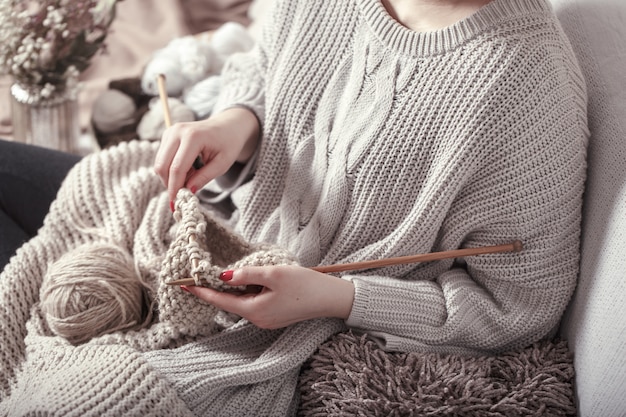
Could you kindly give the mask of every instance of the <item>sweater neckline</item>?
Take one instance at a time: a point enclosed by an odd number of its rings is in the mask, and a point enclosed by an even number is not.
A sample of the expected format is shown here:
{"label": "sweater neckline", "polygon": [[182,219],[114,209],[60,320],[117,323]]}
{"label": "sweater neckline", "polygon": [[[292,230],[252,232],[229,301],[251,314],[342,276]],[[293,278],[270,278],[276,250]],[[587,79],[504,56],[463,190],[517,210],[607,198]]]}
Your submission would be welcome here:
{"label": "sweater neckline", "polygon": [[380,0],[356,0],[360,7],[364,17],[374,34],[383,42],[399,52],[413,56],[424,56],[440,54],[453,49],[478,35],[489,27],[517,15],[538,12],[552,12],[551,6],[544,0],[494,0],[481,8],[471,15],[452,25],[436,31],[426,32],[416,32],[404,26],[391,17]]}

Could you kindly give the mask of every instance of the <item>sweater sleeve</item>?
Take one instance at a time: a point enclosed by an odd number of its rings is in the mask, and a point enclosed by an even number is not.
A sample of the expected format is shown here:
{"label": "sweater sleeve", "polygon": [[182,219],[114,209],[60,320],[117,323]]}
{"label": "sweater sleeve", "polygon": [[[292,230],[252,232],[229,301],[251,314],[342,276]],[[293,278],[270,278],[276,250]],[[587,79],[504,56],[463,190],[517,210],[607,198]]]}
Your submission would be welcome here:
{"label": "sweater sleeve", "polygon": [[[271,17],[264,26],[262,32],[253,49],[247,52],[234,54],[227,60],[221,75],[220,93],[214,109],[214,114],[236,107],[243,107],[253,112],[259,121],[262,133],[265,120],[265,85],[269,61],[273,53],[273,48],[276,44],[276,39],[280,30],[277,24],[283,21],[278,18],[283,15],[277,1],[267,13]],[[258,145],[256,150],[250,159],[246,164],[235,163],[225,175],[217,178],[206,185],[198,196],[202,202],[210,204],[217,204],[229,197],[238,187],[251,178],[254,172],[259,151]]]}
{"label": "sweater sleeve", "polygon": [[279,49],[279,39],[282,33],[286,30],[285,25],[290,19],[285,18],[286,11],[282,1],[275,1],[267,13],[268,17],[263,25],[261,33],[252,50],[247,52],[234,54],[226,61],[222,74],[222,83],[215,109],[215,113],[234,107],[245,107],[252,111],[259,120],[262,128],[265,122],[265,85],[268,74],[268,67]]}
{"label": "sweater sleeve", "polygon": [[[234,107],[242,107],[252,111],[257,118],[262,129],[265,111],[264,83],[265,63],[265,57],[264,48],[260,45],[256,45],[254,49],[247,53],[234,54],[227,62],[221,77],[223,83],[214,112],[215,114]],[[259,151],[258,147],[246,164],[236,163],[223,175],[206,184],[198,195],[203,203],[217,204],[229,197],[240,185],[249,180],[254,172]]]}
{"label": "sweater sleeve", "polygon": [[[550,334],[556,327],[575,288],[578,272],[582,198],[586,171],[586,148],[588,133],[585,113],[586,103],[584,83],[572,65],[570,75],[555,71],[539,86],[533,86],[508,94],[507,104],[498,103],[492,109],[495,123],[485,128],[485,134],[496,139],[480,142],[468,176],[463,180],[441,224],[432,251],[503,244],[519,238],[525,247],[521,252],[474,256],[460,260],[418,265],[398,278],[384,269],[375,275],[343,276],[355,284],[355,297],[348,325],[378,337],[387,350],[422,350],[464,353],[494,353],[525,346]],[[419,232],[406,231],[405,239],[420,239]]]}

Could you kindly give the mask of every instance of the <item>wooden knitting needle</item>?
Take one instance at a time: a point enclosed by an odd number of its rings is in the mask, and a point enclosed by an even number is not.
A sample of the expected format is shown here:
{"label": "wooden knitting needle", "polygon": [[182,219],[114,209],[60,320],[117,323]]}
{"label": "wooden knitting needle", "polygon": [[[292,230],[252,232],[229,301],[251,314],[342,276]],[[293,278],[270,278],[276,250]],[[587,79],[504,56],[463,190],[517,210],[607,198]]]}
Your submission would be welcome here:
{"label": "wooden knitting needle", "polygon": [[157,83],[160,99],[161,100],[164,114],[164,119],[166,127],[170,128],[172,124],[170,111],[168,103],[168,98],[166,89],[165,84],[165,77],[162,73],[157,76]]}
{"label": "wooden knitting needle", "polygon": [[[166,78],[162,73],[157,76],[157,83],[159,94],[160,99],[162,103],[165,124],[168,128],[172,125],[170,109],[169,108],[167,91],[165,85]],[[194,161],[193,166],[196,170],[201,168],[204,165],[200,156],[198,156]]]}
{"label": "wooden knitting needle", "polygon": [[[492,246],[486,246],[482,247],[461,249],[397,257],[378,260],[363,261],[359,262],[312,267],[309,269],[324,273],[329,273],[360,270],[403,264],[432,261],[470,256],[508,252],[520,252],[523,248],[522,241],[516,240],[510,243]],[[169,285],[186,285],[191,286],[196,284],[193,278],[184,278],[166,283]]]}
{"label": "wooden knitting needle", "polygon": [[[163,74],[159,74],[157,78],[157,83],[160,97],[162,104],[164,115],[165,124],[168,128],[172,125],[167,93],[165,86],[165,77]],[[198,266],[198,260],[194,258],[191,260],[192,266],[195,270]],[[197,238],[193,235],[189,235],[189,242],[193,243],[197,242]],[[193,281],[195,286],[195,280],[192,278],[188,278]],[[196,164],[198,157],[194,163],[195,168]]]}

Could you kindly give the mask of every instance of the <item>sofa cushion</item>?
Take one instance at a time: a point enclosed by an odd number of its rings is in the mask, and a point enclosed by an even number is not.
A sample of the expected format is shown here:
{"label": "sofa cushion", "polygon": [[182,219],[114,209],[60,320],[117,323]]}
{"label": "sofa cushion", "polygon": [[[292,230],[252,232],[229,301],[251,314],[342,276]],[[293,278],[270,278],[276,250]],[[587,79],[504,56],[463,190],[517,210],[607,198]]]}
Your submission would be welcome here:
{"label": "sofa cushion", "polygon": [[578,57],[588,85],[590,138],[588,160],[588,175],[584,205],[581,270],[578,288],[561,325],[561,335],[567,339],[574,356],[579,416],[612,416],[623,415],[626,405],[626,284],[626,184],[626,3],[622,0],[551,0]]}

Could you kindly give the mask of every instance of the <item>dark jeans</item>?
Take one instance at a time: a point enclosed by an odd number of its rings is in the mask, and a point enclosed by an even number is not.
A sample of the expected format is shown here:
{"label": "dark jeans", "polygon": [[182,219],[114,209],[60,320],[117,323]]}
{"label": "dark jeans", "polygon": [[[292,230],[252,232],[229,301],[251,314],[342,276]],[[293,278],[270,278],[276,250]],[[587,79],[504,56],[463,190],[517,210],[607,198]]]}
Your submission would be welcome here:
{"label": "dark jeans", "polygon": [[4,269],[10,258],[22,244],[34,236],[42,225],[51,203],[54,199],[61,184],[68,172],[81,157],[74,155],[0,139],[0,272]]}

